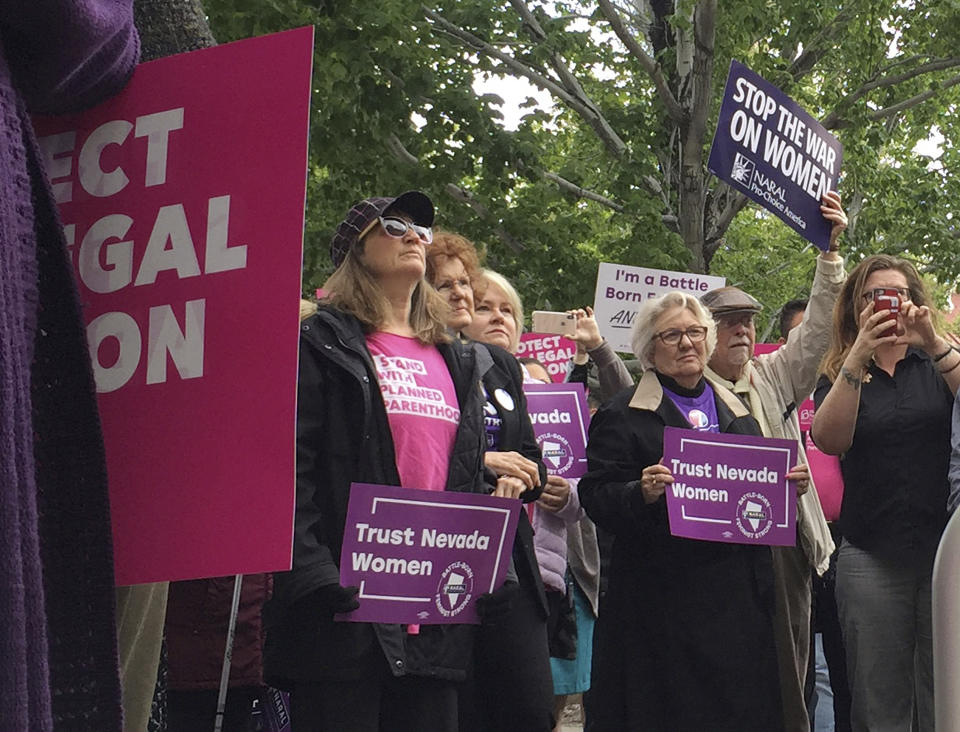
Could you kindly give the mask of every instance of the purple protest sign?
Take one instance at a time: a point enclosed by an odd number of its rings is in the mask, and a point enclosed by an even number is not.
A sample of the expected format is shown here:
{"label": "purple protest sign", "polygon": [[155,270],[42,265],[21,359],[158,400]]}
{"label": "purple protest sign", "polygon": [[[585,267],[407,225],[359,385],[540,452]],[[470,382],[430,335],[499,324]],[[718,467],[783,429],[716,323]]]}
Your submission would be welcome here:
{"label": "purple protest sign", "polygon": [[730,543],[794,546],[796,542],[796,487],[784,477],[797,462],[797,445],[794,441],[741,435],[713,434],[666,426],[664,434],[664,463],[674,476],[674,483],[667,486],[666,497],[671,533],[675,536]]}
{"label": "purple protest sign", "polygon": [[476,596],[492,591],[502,584],[509,562],[520,506],[516,500],[476,494],[425,491],[389,486],[352,483],[340,561],[341,585],[360,587],[358,610],[337,616],[338,620],[415,624],[477,623]]}
{"label": "purple protest sign", "polygon": [[541,450],[548,473],[568,479],[580,477],[586,473],[586,445],[589,416],[583,383],[565,383],[561,384],[524,384],[524,390],[527,400],[527,405],[536,438]]}
{"label": "purple protest sign", "polygon": [[824,251],[828,249],[831,224],[820,213],[821,198],[827,191],[836,189],[842,160],[842,144],[801,107],[776,87],[737,61],[732,59],[707,168],[716,176],[775,214],[802,236]]}

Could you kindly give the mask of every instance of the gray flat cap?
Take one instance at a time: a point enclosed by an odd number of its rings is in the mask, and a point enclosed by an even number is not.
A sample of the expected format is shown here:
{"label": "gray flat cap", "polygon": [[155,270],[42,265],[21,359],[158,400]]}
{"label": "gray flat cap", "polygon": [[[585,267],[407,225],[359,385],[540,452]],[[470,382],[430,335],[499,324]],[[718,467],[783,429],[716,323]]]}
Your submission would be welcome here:
{"label": "gray flat cap", "polygon": [[738,288],[731,286],[715,289],[704,294],[700,299],[701,303],[715,316],[744,312],[759,313],[763,307],[761,303],[751,296]]}

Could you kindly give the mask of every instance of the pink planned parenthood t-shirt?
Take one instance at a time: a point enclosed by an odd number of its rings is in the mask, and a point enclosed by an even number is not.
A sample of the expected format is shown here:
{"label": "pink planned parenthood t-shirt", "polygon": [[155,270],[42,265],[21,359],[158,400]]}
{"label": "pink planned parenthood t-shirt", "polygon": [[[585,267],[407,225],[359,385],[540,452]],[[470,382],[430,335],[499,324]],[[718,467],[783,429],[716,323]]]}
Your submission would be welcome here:
{"label": "pink planned parenthood t-shirt", "polygon": [[402,487],[427,490],[443,491],[446,486],[449,462],[460,417],[460,412],[454,385],[445,361],[435,346],[427,346],[412,338],[380,332],[367,335],[366,341],[376,368],[395,448],[396,461]]}

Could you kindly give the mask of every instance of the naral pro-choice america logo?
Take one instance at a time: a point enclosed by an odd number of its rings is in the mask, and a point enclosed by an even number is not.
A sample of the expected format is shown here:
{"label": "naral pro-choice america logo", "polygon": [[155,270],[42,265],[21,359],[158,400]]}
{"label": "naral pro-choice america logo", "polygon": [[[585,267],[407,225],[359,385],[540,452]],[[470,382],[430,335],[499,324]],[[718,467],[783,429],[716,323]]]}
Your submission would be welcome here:
{"label": "naral pro-choice america logo", "polygon": [[572,447],[569,442],[564,436],[557,433],[544,433],[537,438],[544,460],[550,473],[556,475],[563,476],[572,466],[575,460]]}
{"label": "naral pro-choice america logo", "polygon": [[753,179],[753,175],[755,168],[755,163],[751,160],[738,152],[735,157],[732,169],[730,174],[731,178],[748,190]]}
{"label": "naral pro-choice america logo", "polygon": [[470,566],[462,561],[457,561],[447,567],[442,574],[435,597],[435,601],[438,611],[445,617],[453,617],[459,614],[467,605],[473,594],[473,572]]}
{"label": "naral pro-choice america logo", "polygon": [[740,499],[737,506],[736,523],[742,534],[749,539],[758,539],[767,534],[773,525],[773,518],[771,504],[765,496],[756,492],[747,492]]}

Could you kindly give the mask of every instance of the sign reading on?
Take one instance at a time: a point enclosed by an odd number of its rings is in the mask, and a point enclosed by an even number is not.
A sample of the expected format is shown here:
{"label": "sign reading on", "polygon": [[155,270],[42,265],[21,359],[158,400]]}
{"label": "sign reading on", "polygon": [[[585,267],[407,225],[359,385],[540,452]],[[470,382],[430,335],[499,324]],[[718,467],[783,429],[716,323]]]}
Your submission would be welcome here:
{"label": "sign reading on", "polygon": [[664,434],[664,464],[675,478],[665,489],[671,533],[676,536],[719,542],[793,546],[796,542],[796,487],[784,477],[797,462],[797,444],[789,440],[737,435],[703,433],[666,426]]}
{"label": "sign reading on", "polygon": [[534,357],[543,364],[554,382],[563,382],[566,376],[568,363],[576,352],[576,343],[565,336],[534,333],[525,333],[521,335],[519,346],[516,357]]}
{"label": "sign reading on", "polygon": [[360,587],[358,610],[337,616],[340,620],[415,624],[478,623],[475,598],[500,586],[507,571],[520,508],[519,501],[476,494],[414,490],[399,487],[354,483],[351,487],[340,562],[341,585]]}
{"label": "sign reading on", "polygon": [[294,454],[298,321],[313,30],[304,28],[140,64],[125,91],[102,105],[79,114],[35,120],[41,150],[59,208],[84,310],[107,452],[117,585],[280,570],[290,568],[294,498]]}
{"label": "sign reading on", "polygon": [[531,421],[548,473],[568,479],[581,477],[586,471],[586,446],[589,415],[583,384],[577,383],[559,384],[525,384],[524,389]]}
{"label": "sign reading on", "polygon": [[601,263],[598,270],[594,309],[595,317],[602,334],[615,350],[621,352],[631,352],[630,335],[636,314],[641,304],[648,299],[659,296],[667,292],[679,290],[698,297],[711,290],[724,286],[726,282],[723,277],[666,271],[619,264]]}
{"label": "sign reading on", "polygon": [[823,194],[836,188],[842,160],[842,147],[839,141],[792,99],[736,60],[732,60],[707,168],[715,175],[772,212],[802,236],[823,250],[828,249],[831,223],[822,217],[820,207]]}

